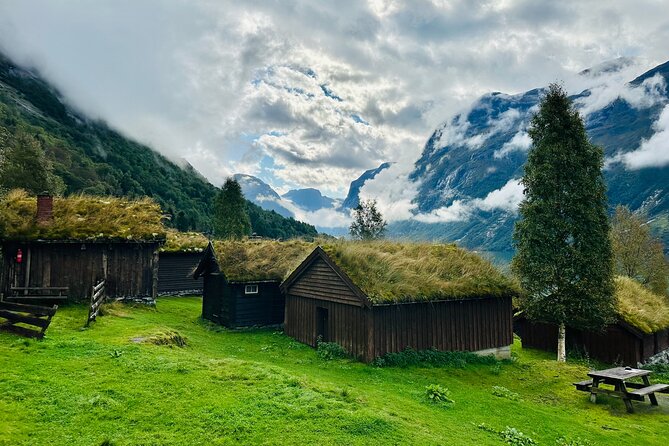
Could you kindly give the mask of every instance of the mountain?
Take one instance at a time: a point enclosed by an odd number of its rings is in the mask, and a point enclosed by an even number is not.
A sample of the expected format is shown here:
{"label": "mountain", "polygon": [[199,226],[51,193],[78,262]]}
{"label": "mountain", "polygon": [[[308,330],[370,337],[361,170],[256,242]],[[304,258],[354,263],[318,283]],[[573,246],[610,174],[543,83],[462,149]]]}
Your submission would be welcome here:
{"label": "mountain", "polygon": [[[150,148],[132,140],[111,129],[103,122],[93,120],[71,108],[62,98],[58,91],[32,71],[18,66],[0,53],[0,136],[11,141],[19,132],[27,133],[39,141],[56,175],[61,178],[65,186],[65,194],[84,193],[95,195],[136,196],[151,196],[160,204],[164,212],[172,216],[170,224],[182,230],[211,231],[212,204],[218,189],[209,183],[185,160],[180,160],[178,165]],[[275,214],[255,208],[248,204],[253,210],[254,232],[269,237],[312,236],[316,232],[313,226],[285,219]]]}
{"label": "mountain", "polygon": [[263,181],[255,176],[244,174],[236,174],[232,176],[240,185],[246,199],[266,210],[273,211],[285,217],[294,217],[294,213],[287,209],[282,203],[282,198],[273,188]]}
{"label": "mountain", "polygon": [[[388,230],[393,236],[453,240],[469,248],[503,251],[512,250],[511,235],[516,218],[515,207],[522,191],[516,180],[520,178],[531,142],[526,132],[527,125],[541,98],[543,89],[534,89],[521,94],[509,95],[497,92],[484,95],[465,113],[459,114],[435,130],[427,142],[410,177],[418,186],[416,219],[392,224]],[[655,230],[669,247],[669,164],[659,162],[658,144],[669,135],[669,96],[667,89],[669,78],[669,61],[634,79],[617,92],[609,89],[604,81],[571,97],[584,116],[586,128],[591,141],[604,148],[606,160],[605,172],[611,209],[618,204],[628,205],[631,209],[645,211]],[[584,72],[583,76],[605,76],[625,65],[609,64]],[[648,153],[653,147],[658,151],[654,156]]]}
{"label": "mountain", "polygon": [[390,167],[393,163],[387,162],[380,165],[379,167],[365,171],[359,178],[351,182],[348,193],[341,207],[347,209],[352,209],[358,206],[359,202],[359,194],[366,181],[374,179],[380,172]]}
{"label": "mountain", "polygon": [[311,212],[324,208],[333,208],[336,204],[336,200],[332,198],[322,195],[318,189],[312,188],[301,189],[291,190],[284,194],[282,197],[289,200],[302,209]]}

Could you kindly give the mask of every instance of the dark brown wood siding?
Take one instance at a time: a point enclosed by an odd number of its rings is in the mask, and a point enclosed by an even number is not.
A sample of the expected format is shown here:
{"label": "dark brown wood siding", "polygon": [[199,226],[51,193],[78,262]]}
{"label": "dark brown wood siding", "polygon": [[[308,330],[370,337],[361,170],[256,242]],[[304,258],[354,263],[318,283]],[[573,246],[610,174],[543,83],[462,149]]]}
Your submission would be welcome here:
{"label": "dark brown wood siding", "polygon": [[427,302],[373,306],[373,357],[378,357],[390,352],[397,352],[410,348],[417,350],[435,349],[447,351],[477,351],[507,346],[513,343],[512,322],[512,306],[510,298],[486,298],[449,301]]}
{"label": "dark brown wood siding", "polygon": [[292,291],[286,297],[284,330],[286,334],[306,344],[316,348],[317,330],[319,308],[327,310],[327,317],[326,328],[328,335],[325,341],[334,342],[342,346],[353,356],[362,360],[368,360],[368,322],[371,318],[371,310],[363,307],[326,300],[308,298],[293,295]]}
{"label": "dark brown wood siding", "polygon": [[317,258],[300,276],[290,287],[289,295],[314,299],[326,300],[359,306],[363,305],[361,300],[350,288],[321,258]]}
{"label": "dark brown wood siding", "polygon": [[202,257],[202,253],[161,252],[159,256],[158,283],[158,294],[169,294],[187,292],[192,292],[196,294],[201,294],[203,287],[203,278],[193,279],[192,273],[199,263]]}
{"label": "dark brown wood siding", "polygon": [[[3,263],[0,278],[0,288],[5,295],[10,295],[10,287],[69,287],[68,297],[75,301],[89,300],[92,287],[99,279],[106,278],[106,292],[109,297],[156,296],[156,290],[154,286],[155,258],[154,254],[159,247],[156,243],[25,243],[5,242],[3,246]],[[22,249],[23,261],[20,265],[14,260],[18,249]]]}
{"label": "dark brown wood siding", "polygon": [[[639,336],[631,332],[623,326],[617,324],[608,326],[604,331],[585,331],[567,328],[566,333],[567,348],[576,349],[588,354],[592,358],[611,364],[618,363],[625,365],[634,366],[666,348],[662,342],[662,332]],[[516,332],[521,338],[523,347],[535,348],[548,351],[556,351],[557,345],[557,326],[550,324],[529,322],[524,317],[514,323]]]}
{"label": "dark brown wood siding", "polygon": [[[242,327],[276,325],[281,324],[284,318],[285,299],[280,290],[278,282],[262,282],[230,283],[225,280],[225,275],[218,273],[204,275],[203,303],[202,312],[204,318],[220,324],[230,328]],[[245,285],[258,285],[258,294],[245,294]]]}

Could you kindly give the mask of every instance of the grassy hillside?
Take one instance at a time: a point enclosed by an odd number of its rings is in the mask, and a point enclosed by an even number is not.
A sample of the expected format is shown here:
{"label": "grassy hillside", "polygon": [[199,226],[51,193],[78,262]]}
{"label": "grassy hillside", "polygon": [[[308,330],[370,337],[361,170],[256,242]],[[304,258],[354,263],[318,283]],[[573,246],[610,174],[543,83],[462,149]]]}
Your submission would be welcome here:
{"label": "grassy hillside", "polygon": [[[64,181],[66,194],[79,193],[133,197],[150,196],[160,204],[164,212],[173,216],[170,224],[182,230],[210,231],[213,200],[217,190],[189,165],[182,168],[150,148],[127,138],[106,126],[103,122],[90,120],[74,111],[61,101],[58,92],[32,72],[19,68],[0,53],[0,129],[11,136],[19,131],[32,135],[39,141],[53,167],[54,173]],[[315,235],[316,231],[313,226],[267,212],[249,203],[252,224],[256,233],[271,238]]]}
{"label": "grassy hillside", "polygon": [[[81,329],[87,309],[76,306],[59,309],[44,341],[30,341],[0,333],[0,445],[51,444],[55,445],[222,444],[314,444],[505,445],[497,431],[513,427],[542,445],[573,444],[605,444],[666,445],[666,421],[669,414],[669,397],[659,395],[660,407],[635,402],[636,414],[627,414],[619,399],[600,397],[597,404],[591,404],[584,393],[575,391],[570,382],[584,379],[589,367],[579,363],[557,364],[550,355],[514,347],[514,362],[443,367],[378,368],[347,360],[324,361],[311,349],[273,330],[230,331],[200,321],[201,299],[187,298],[159,299],[157,309],[116,307],[87,330]],[[429,402],[425,388],[434,383],[449,389],[454,405]],[[177,332],[186,339],[186,347],[153,344],[163,332]],[[555,443],[560,436],[572,441],[580,437],[581,443]]]}

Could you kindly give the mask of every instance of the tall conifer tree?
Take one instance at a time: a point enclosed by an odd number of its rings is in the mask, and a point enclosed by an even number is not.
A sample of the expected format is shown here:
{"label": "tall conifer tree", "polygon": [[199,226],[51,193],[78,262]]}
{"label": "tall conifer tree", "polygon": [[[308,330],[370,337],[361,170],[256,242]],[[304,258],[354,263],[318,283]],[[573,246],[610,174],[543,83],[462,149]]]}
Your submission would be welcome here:
{"label": "tall conifer tree", "polygon": [[223,238],[231,238],[238,239],[251,234],[251,226],[245,199],[242,192],[241,187],[237,181],[228,177],[216,198],[214,205],[214,231],[216,236]]}
{"label": "tall conifer tree", "polygon": [[611,321],[614,309],[612,271],[612,255],[607,214],[606,188],[602,172],[603,150],[589,142],[581,117],[560,85],[552,83],[541,103],[539,111],[533,118],[528,132],[532,141],[522,180],[525,196],[520,206],[520,219],[515,226],[514,239],[517,251],[512,265],[525,291],[521,304],[530,319],[558,324],[558,361],[565,361],[565,327],[588,329],[599,329]]}

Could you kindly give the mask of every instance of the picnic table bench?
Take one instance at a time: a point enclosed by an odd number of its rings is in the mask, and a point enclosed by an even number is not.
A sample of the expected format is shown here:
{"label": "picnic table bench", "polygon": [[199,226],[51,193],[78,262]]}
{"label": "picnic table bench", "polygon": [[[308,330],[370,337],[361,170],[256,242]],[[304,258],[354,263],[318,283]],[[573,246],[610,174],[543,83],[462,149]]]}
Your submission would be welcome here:
{"label": "picnic table bench", "polygon": [[[640,401],[644,401],[647,395],[652,405],[659,405],[655,393],[669,393],[669,384],[658,384],[650,385],[649,376],[652,372],[648,370],[638,369],[630,367],[618,367],[599,371],[592,371],[587,374],[593,379],[573,383],[577,390],[588,392],[590,393],[590,400],[594,403],[598,394],[607,394],[622,398],[629,413],[633,413],[632,400]],[[644,383],[627,382],[633,378],[641,378]],[[614,390],[600,387],[601,383],[614,386]]]}

